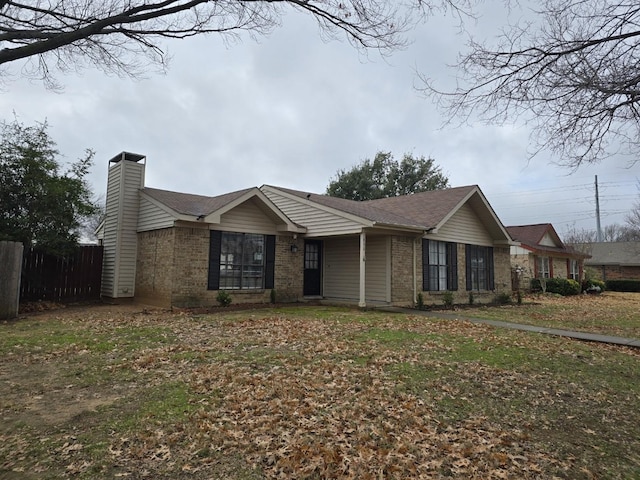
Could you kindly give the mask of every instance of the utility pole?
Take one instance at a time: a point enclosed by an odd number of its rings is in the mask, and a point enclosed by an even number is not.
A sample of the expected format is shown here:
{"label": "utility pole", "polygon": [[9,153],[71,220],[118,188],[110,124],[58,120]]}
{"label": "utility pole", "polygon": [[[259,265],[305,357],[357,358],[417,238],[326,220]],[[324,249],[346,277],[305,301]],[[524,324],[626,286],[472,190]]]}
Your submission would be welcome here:
{"label": "utility pole", "polygon": [[602,242],[602,234],[600,216],[599,196],[598,189],[598,178],[596,174],[595,176],[595,191],[596,211],[597,233],[597,242]]}

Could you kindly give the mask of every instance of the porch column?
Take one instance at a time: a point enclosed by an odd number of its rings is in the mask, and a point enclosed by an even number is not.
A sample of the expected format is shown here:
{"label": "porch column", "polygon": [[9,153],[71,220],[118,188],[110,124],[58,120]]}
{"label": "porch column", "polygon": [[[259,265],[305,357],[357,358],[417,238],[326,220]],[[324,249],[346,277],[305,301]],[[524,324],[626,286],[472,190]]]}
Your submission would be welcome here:
{"label": "porch column", "polygon": [[366,265],[366,235],[363,230],[360,235],[360,248],[359,289],[359,307],[366,307],[365,295]]}

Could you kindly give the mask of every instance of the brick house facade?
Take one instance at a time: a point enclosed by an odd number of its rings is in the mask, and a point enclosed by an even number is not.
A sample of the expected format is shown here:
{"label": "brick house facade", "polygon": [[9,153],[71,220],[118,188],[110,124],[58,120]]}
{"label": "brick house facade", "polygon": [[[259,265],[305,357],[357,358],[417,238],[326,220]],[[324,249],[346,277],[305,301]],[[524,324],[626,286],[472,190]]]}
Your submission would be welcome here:
{"label": "brick house facade", "polygon": [[107,200],[109,222],[104,223],[99,234],[104,243],[108,266],[102,283],[110,285],[104,296],[112,298],[135,297],[138,301],[167,306],[194,307],[216,305],[218,293],[223,290],[230,294],[234,303],[268,303],[274,293],[277,301],[304,301],[308,298],[345,301],[363,306],[379,304],[414,305],[420,292],[432,303],[439,303],[445,290],[453,291],[456,302],[467,303],[471,291],[478,302],[493,300],[497,293],[510,291],[509,247],[514,243],[477,186],[462,187],[365,202],[358,202],[270,186],[242,190],[211,197],[159,190],[144,186],[144,156],[124,152],[110,160]]}
{"label": "brick house facade", "polygon": [[590,256],[570,246],[565,246],[551,224],[537,224],[535,225],[512,226],[506,227],[513,239],[520,243],[511,247],[510,254],[512,277],[512,287],[515,291],[519,289],[528,290],[531,284],[531,280],[535,278],[570,278],[580,282],[584,277],[584,260]]}

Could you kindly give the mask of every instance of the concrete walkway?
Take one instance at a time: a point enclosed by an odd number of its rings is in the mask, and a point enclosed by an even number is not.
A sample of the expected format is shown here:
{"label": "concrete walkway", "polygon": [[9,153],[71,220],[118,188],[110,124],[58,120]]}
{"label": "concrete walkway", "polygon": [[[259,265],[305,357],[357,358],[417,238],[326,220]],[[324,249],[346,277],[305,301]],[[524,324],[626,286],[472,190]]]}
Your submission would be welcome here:
{"label": "concrete walkway", "polygon": [[375,308],[378,310],[398,313],[402,313],[437,318],[455,320],[465,320],[474,323],[491,325],[497,327],[552,335],[588,341],[640,348],[640,340],[638,339],[605,335],[551,328],[528,325],[471,317],[461,314],[436,311],[421,310],[398,307],[383,306]]}

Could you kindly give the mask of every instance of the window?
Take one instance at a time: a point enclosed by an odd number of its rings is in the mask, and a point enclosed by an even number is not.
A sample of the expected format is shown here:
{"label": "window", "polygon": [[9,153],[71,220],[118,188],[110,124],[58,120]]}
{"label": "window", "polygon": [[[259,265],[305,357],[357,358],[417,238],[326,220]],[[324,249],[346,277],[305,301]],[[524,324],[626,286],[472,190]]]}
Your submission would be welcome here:
{"label": "window", "polygon": [[457,247],[455,243],[446,242],[423,239],[423,291],[436,291],[457,290]]}
{"label": "window", "polygon": [[223,232],[221,237],[220,270],[220,289],[262,289],[264,276],[264,235]]}
{"label": "window", "polygon": [[568,273],[568,278],[570,278],[579,281],[580,277],[579,265],[578,261],[574,259],[570,259],[569,261],[568,259],[569,264]]}
{"label": "window", "polygon": [[317,243],[305,243],[304,258],[304,268],[308,270],[315,270],[319,269],[320,249],[320,245]]}
{"label": "window", "polygon": [[536,263],[537,269],[537,278],[550,278],[550,261],[549,257],[537,257]]}
{"label": "window", "polygon": [[210,242],[209,275],[208,289],[213,290],[251,290],[273,288],[274,278],[275,236],[269,235],[228,232],[212,231]]}
{"label": "window", "polygon": [[466,245],[465,251],[466,255],[466,285],[468,291],[494,290],[493,248],[474,245]]}

